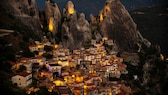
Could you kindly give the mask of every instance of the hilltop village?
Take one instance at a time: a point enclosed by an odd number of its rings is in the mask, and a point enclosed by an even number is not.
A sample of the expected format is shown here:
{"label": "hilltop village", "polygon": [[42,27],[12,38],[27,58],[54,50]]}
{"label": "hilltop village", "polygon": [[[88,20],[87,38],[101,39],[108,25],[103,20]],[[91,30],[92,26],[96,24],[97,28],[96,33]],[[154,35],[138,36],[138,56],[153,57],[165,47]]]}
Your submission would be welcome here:
{"label": "hilltop village", "polygon": [[[129,13],[124,6],[119,0],[106,0],[104,7],[100,10],[98,15],[90,14],[89,20],[86,19],[84,13],[80,13],[76,10],[74,5],[71,0],[69,0],[61,12],[54,0],[46,0],[44,10],[38,10],[36,6],[36,0],[2,0],[0,4],[0,14],[1,18],[0,21],[1,25],[0,30],[0,81],[1,79],[0,88],[2,94],[9,95],[167,95],[168,65],[167,66],[168,59],[161,54],[161,49],[159,45],[155,45],[142,36],[138,29],[136,24]],[[137,15],[145,15],[146,13],[145,14],[139,14]],[[140,21],[141,23],[141,19],[137,18]]]}
{"label": "hilltop village", "polygon": [[[30,94],[39,90],[40,90],[38,87],[42,86],[47,88],[49,92],[56,92],[60,95],[123,95],[131,93],[131,88],[126,86],[124,81],[119,79],[122,74],[127,74],[128,72],[126,69],[127,65],[123,63],[123,58],[117,56],[117,52],[114,51],[109,54],[106,50],[103,44],[113,45],[113,41],[106,38],[103,38],[99,43],[94,40],[91,41],[91,46],[87,48],[79,48],[72,50],[65,48],[60,44],[51,44],[45,36],[43,42],[35,41],[35,44],[30,45],[29,48],[31,52],[36,52],[36,56],[32,58],[21,58],[16,62],[11,62],[12,66],[12,71],[16,74],[11,77],[12,83],[16,85],[21,88],[26,89],[26,94]],[[26,69],[19,70],[24,67]]]}

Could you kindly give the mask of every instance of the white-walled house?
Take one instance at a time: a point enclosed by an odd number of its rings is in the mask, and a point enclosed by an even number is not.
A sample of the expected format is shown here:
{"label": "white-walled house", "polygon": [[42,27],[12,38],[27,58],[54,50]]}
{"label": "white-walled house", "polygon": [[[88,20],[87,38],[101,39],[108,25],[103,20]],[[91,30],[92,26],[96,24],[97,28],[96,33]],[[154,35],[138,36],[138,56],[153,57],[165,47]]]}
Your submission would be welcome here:
{"label": "white-walled house", "polygon": [[31,59],[31,63],[39,63],[40,66],[45,65],[46,61],[46,58],[41,56],[36,56],[38,57],[32,57]]}
{"label": "white-walled house", "polygon": [[38,51],[38,49],[37,45],[30,45],[29,48],[31,52],[36,51]]}
{"label": "white-walled house", "polygon": [[62,66],[57,64],[49,64],[50,71],[53,72],[59,72],[57,73],[61,74],[61,70]]}
{"label": "white-walled house", "polygon": [[24,88],[28,86],[32,83],[32,74],[24,71],[25,72],[22,72],[16,75],[11,78],[13,84],[17,84],[18,87]]}
{"label": "white-walled house", "polygon": [[56,56],[64,56],[69,55],[69,49],[64,48],[60,48],[58,49],[54,49],[53,51],[53,55]]}
{"label": "white-walled house", "polygon": [[21,64],[24,65],[26,68],[27,73],[28,72],[32,72],[32,64],[33,63],[25,62]]}

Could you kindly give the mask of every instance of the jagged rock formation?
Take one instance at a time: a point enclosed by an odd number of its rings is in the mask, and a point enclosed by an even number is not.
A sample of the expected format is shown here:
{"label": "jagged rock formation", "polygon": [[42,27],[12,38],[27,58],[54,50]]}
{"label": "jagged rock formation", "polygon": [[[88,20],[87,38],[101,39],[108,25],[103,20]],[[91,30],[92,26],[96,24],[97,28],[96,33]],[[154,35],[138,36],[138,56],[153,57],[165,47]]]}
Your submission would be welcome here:
{"label": "jagged rock formation", "polygon": [[67,8],[63,10],[63,19],[64,21],[62,25],[62,40],[63,46],[67,47],[68,48],[72,48],[70,49],[74,48],[81,47],[83,42],[87,42],[87,41],[91,40],[91,34],[90,25],[86,19],[85,20],[85,15],[83,13],[79,14],[77,14],[74,8],[74,6],[72,2],[73,1],[68,1],[66,7]]}
{"label": "jagged rock formation", "polygon": [[135,47],[140,47],[143,42],[146,46],[150,46],[150,44],[147,40],[143,38],[139,32],[137,31],[137,27],[133,20],[126,9],[125,8],[119,0],[106,0],[106,2],[103,9],[100,11],[99,18],[99,30],[103,36],[104,37],[108,37],[106,38],[113,39],[115,41],[119,48],[119,50],[126,51],[135,50]]}
{"label": "jagged rock formation", "polygon": [[5,11],[12,15],[16,17],[18,19],[25,25],[27,26],[33,31],[40,34],[40,32],[41,32],[39,19],[38,12],[36,5],[35,0],[1,0],[1,4],[3,4],[2,6],[8,11]]}
{"label": "jagged rock formation", "polygon": [[58,31],[58,27],[60,26],[61,22],[61,14],[59,9],[56,3],[49,1],[51,0],[46,0],[45,7],[45,11],[44,9],[47,22],[48,29],[51,33],[52,31],[53,36],[55,36],[55,35]]}

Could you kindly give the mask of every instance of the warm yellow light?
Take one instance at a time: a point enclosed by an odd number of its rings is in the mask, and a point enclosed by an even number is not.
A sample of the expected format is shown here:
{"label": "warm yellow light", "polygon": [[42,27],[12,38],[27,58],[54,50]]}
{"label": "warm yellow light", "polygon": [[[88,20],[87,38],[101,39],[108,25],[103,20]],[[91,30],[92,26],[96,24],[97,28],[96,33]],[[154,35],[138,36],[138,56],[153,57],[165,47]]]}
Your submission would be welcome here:
{"label": "warm yellow light", "polygon": [[83,77],[76,77],[76,81],[78,82],[82,82],[83,81]]}
{"label": "warm yellow light", "polygon": [[104,82],[103,81],[101,77],[100,79],[100,83]]}
{"label": "warm yellow light", "polygon": [[73,78],[75,78],[75,75],[72,75]]}
{"label": "warm yellow light", "polygon": [[29,94],[32,92],[29,90],[27,90],[26,93]]}
{"label": "warm yellow light", "polygon": [[59,80],[57,80],[52,83],[55,83],[56,86],[63,86],[63,82]]}
{"label": "warm yellow light", "polygon": [[111,10],[109,6],[105,6],[104,8],[106,12],[110,12]]}
{"label": "warm yellow light", "polygon": [[42,62],[42,60],[37,60],[38,63]]}
{"label": "warm yellow light", "polygon": [[[42,56],[43,54],[43,52],[39,52],[39,56]],[[41,61],[40,60],[40,62],[41,62]]]}
{"label": "warm yellow light", "polygon": [[57,43],[54,47],[57,49],[58,48],[58,44]]}
{"label": "warm yellow light", "polygon": [[101,23],[102,20],[103,22],[103,16],[101,12],[100,14],[100,19],[99,17]]}
{"label": "warm yellow light", "polygon": [[62,65],[62,61],[59,60],[58,63],[60,65]]}
{"label": "warm yellow light", "polygon": [[67,66],[69,66],[69,62],[67,60],[66,65]]}
{"label": "warm yellow light", "polygon": [[52,92],[52,89],[48,89],[48,92]]}
{"label": "warm yellow light", "polygon": [[69,14],[73,14],[74,12],[74,8],[68,8],[68,12]]}
{"label": "warm yellow light", "polygon": [[49,23],[48,28],[49,26],[49,31],[52,32],[54,28],[53,23],[54,25],[54,21],[53,18],[49,18]]}
{"label": "warm yellow light", "polygon": [[68,82],[68,79],[66,78],[64,78],[65,82]]}
{"label": "warm yellow light", "polygon": [[160,54],[160,57],[162,61],[164,61],[164,57],[163,54]]}
{"label": "warm yellow light", "polygon": [[37,48],[41,48],[41,45],[38,45]]}
{"label": "warm yellow light", "polygon": [[109,94],[109,95],[113,95],[111,91]]}
{"label": "warm yellow light", "polygon": [[120,90],[116,90],[116,92],[114,93],[119,94],[120,92]]}
{"label": "warm yellow light", "polygon": [[87,89],[87,87],[88,86],[84,85],[84,89]]}

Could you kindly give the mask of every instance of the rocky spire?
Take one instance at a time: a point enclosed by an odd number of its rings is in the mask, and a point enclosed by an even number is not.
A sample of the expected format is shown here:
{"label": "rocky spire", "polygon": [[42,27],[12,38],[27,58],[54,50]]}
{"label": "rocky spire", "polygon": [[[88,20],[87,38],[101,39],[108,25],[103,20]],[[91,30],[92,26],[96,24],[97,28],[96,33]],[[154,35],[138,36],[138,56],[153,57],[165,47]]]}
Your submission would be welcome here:
{"label": "rocky spire", "polygon": [[74,8],[74,3],[73,5],[72,1],[68,1],[66,7],[67,8],[63,10],[63,17],[64,19],[62,27],[62,42],[65,47],[70,48],[74,48],[81,47],[82,43],[86,42],[90,40],[91,40],[91,33],[89,22],[85,19],[85,15],[82,13],[77,15],[76,10]]}
{"label": "rocky spire", "polygon": [[134,50],[138,43],[144,43],[144,40],[140,33],[137,31],[137,27],[135,23],[128,12],[123,5],[119,0],[106,0],[106,2],[103,9],[100,11],[99,18],[99,29],[103,36],[103,37],[107,37],[114,40],[118,46],[119,48],[119,50]]}
{"label": "rocky spire", "polygon": [[23,24],[27,26],[33,31],[37,33],[41,34],[40,24],[39,19],[38,11],[35,0],[1,0],[2,4],[4,5],[2,5],[7,11],[5,12],[10,12],[8,13],[12,15],[16,18],[20,20]]}
{"label": "rocky spire", "polygon": [[46,0],[45,7],[45,14],[47,21],[48,29],[51,33],[52,31],[53,36],[55,36],[55,35],[58,31],[58,27],[61,23],[61,14],[59,9],[56,3],[54,2],[49,1],[51,0]]}

